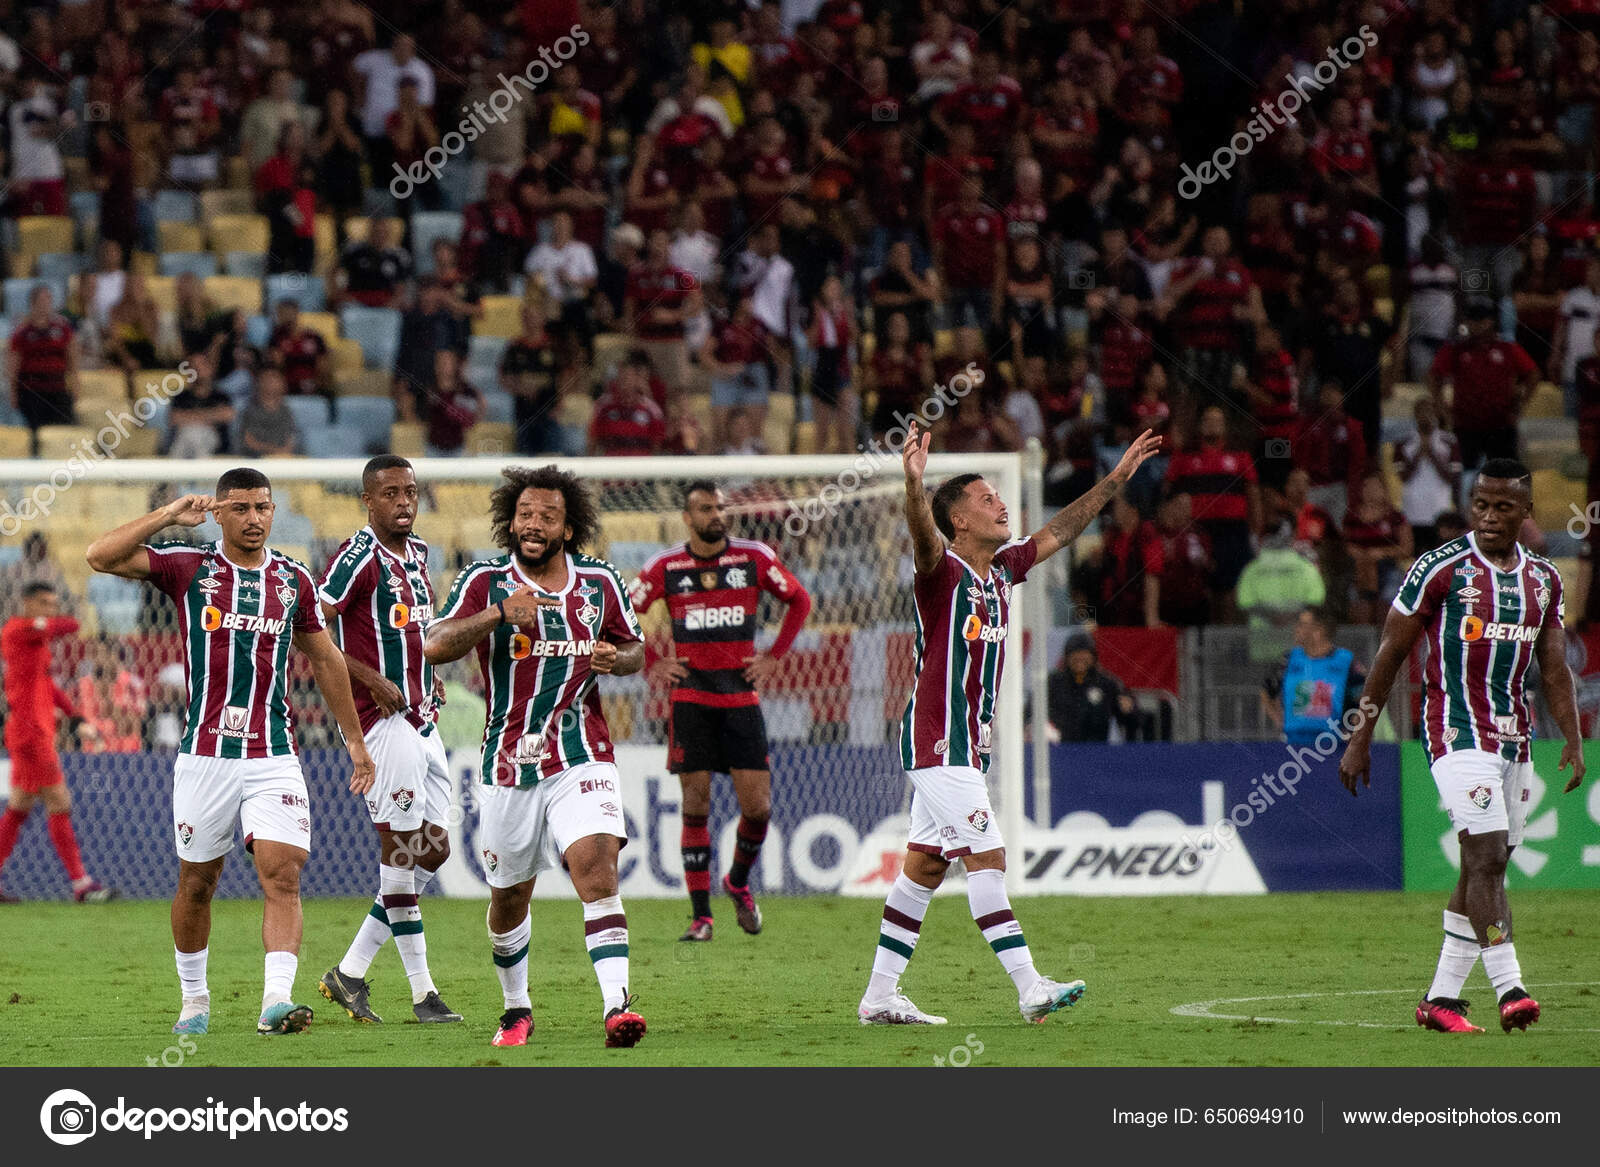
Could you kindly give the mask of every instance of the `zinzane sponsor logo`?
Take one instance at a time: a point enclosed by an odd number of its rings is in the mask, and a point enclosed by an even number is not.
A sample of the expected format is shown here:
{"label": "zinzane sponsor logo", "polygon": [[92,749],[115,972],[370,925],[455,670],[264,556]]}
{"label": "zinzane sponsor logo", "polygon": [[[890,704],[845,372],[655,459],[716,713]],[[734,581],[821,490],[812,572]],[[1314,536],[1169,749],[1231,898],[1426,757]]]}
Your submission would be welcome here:
{"label": "zinzane sponsor logo", "polygon": [[715,607],[691,609],[685,613],[685,630],[703,630],[741,626],[746,622],[747,613],[743,607],[730,605]]}

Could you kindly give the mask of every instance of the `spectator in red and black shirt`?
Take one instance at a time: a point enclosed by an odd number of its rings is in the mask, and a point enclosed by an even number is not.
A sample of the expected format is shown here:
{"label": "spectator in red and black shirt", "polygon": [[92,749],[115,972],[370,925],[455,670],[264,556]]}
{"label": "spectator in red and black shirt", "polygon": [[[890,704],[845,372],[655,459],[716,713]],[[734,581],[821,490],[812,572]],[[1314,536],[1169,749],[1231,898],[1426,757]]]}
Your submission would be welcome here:
{"label": "spectator in red and black shirt", "polygon": [[[1107,304],[1109,310],[1098,312],[1091,309],[1091,339],[1098,352],[1100,377],[1105,387],[1109,416],[1116,417],[1131,409],[1137,397],[1139,374],[1154,357],[1154,338],[1148,322],[1140,316],[1138,299],[1132,293],[1124,292],[1117,296],[1114,303],[1108,304],[1108,297],[1098,297],[1096,304]],[[1148,427],[1136,426],[1136,431]]]}
{"label": "spectator in red and black shirt", "polygon": [[1348,180],[1356,190],[1373,199],[1379,194],[1376,172],[1376,155],[1369,134],[1357,125],[1354,107],[1346,97],[1334,97],[1328,109],[1328,125],[1314,136],[1310,144],[1312,164],[1322,179],[1339,178]]}
{"label": "spectator in red and black shirt", "polygon": [[661,453],[666,439],[665,415],[649,394],[648,365],[642,367],[630,360],[621,366],[613,383],[596,403],[590,430],[590,454],[594,456],[641,456]]}
{"label": "spectator in red and black shirt", "polygon": [[460,260],[470,282],[483,294],[503,294],[509,290],[511,276],[521,272],[529,241],[520,210],[512,199],[509,177],[501,171],[489,170],[486,198],[467,206],[464,212],[460,249]]}
{"label": "spectator in red and black shirt", "polygon": [[1151,569],[1152,562],[1159,566],[1161,556],[1160,537],[1153,523],[1142,518],[1137,508],[1120,493],[1111,503],[1109,524],[1103,538],[1100,554],[1099,589],[1095,611],[1096,622],[1107,625],[1155,627],[1159,625],[1159,577]]}
{"label": "spectator in red and black shirt", "polygon": [[1182,72],[1174,61],[1161,54],[1157,31],[1152,24],[1142,24],[1133,32],[1131,53],[1117,81],[1115,100],[1119,114],[1134,125],[1146,130],[1158,130],[1171,125],[1173,108],[1182,100],[1184,88]]}
{"label": "spectator in red and black shirt", "polygon": [[10,336],[7,381],[11,388],[11,406],[22,413],[37,445],[37,429],[44,425],[71,425],[75,423],[74,403],[77,393],[77,360],[74,330],[68,320],[54,311],[51,290],[42,283],[33,289],[29,302],[29,311]]}
{"label": "spectator in red and black shirt", "polygon": [[[1428,378],[1429,387],[1442,416],[1449,416],[1461,448],[1463,467],[1471,471],[1485,458],[1516,458],[1520,415],[1537,382],[1539,370],[1529,355],[1517,343],[1500,340],[1495,333],[1496,307],[1489,299],[1475,299],[1466,307],[1467,336],[1440,349]],[[1452,407],[1446,411],[1442,392],[1447,382],[1454,386]]]}
{"label": "spectator in red and black shirt", "polygon": [[986,47],[976,55],[971,79],[943,96],[934,107],[931,120],[947,135],[952,124],[962,121],[974,128],[976,150],[985,157],[994,158],[1004,151],[1011,135],[1021,123],[1025,106],[1022,88],[1014,79],[1001,73],[999,53]]}
{"label": "spectator in red and black shirt", "polygon": [[881,435],[897,425],[896,414],[912,412],[935,381],[929,347],[915,340],[904,313],[895,311],[884,321],[877,345],[867,366],[867,389],[875,394],[875,404],[869,426],[875,435]]}
{"label": "spectator in red and black shirt", "polygon": [[624,303],[623,328],[647,354],[656,372],[673,392],[684,389],[689,376],[688,354],[685,343],[686,323],[701,311],[701,295],[698,282],[692,273],[676,267],[669,260],[671,236],[665,229],[655,229],[649,234],[645,259],[628,273]]}
{"label": "spectator in red and black shirt", "polygon": [[1374,623],[1383,605],[1397,587],[1402,574],[1413,560],[1413,535],[1405,515],[1391,504],[1384,475],[1380,470],[1363,475],[1358,503],[1350,508],[1344,519],[1343,534],[1353,565],[1355,598],[1349,615],[1354,623]]}
{"label": "spectator in red and black shirt", "polygon": [[1462,163],[1456,174],[1451,205],[1455,213],[1454,236],[1463,242],[1463,269],[1488,271],[1493,277],[1492,295],[1507,294],[1517,258],[1516,245],[1534,225],[1537,206],[1535,175],[1532,168],[1511,159],[1509,143],[1497,141],[1480,158]]}
{"label": "spectator in red and black shirt", "polygon": [[1264,456],[1280,460],[1287,466],[1289,445],[1297,435],[1300,423],[1298,371],[1293,357],[1284,346],[1278,328],[1263,320],[1257,326],[1255,350],[1250,368],[1247,386]]}
{"label": "spectator in red and black shirt", "polygon": [[1292,447],[1295,466],[1305,469],[1310,476],[1309,499],[1328,513],[1336,523],[1341,521],[1367,467],[1369,450],[1363,422],[1346,413],[1344,387],[1335,379],[1323,379],[1318,391],[1318,407],[1315,414],[1302,428]]}
{"label": "spectator in red and black shirt", "polygon": [[392,225],[386,217],[376,217],[371,220],[368,239],[351,244],[345,251],[337,277],[344,297],[369,307],[393,307],[403,284],[411,275],[412,263],[408,252],[400,246]]}
{"label": "spectator in red and black shirt", "polygon": [[284,376],[288,393],[292,395],[326,394],[331,392],[330,366],[327,345],[319,333],[303,327],[300,321],[298,303],[289,299],[279,300],[275,308],[276,324],[269,342],[269,348],[276,364]]}
{"label": "spectator in red and black shirt", "polygon": [[1231,593],[1241,573],[1254,556],[1251,533],[1259,528],[1261,506],[1256,469],[1248,453],[1227,448],[1227,417],[1220,406],[1208,406],[1200,416],[1198,442],[1172,456],[1166,472],[1167,494],[1189,494],[1195,523],[1211,540],[1216,567],[1211,586],[1226,611],[1231,605]]}
{"label": "spectator in red and black shirt", "polygon": [[1180,493],[1168,497],[1158,506],[1156,522],[1158,554],[1150,556],[1145,570],[1157,580],[1158,614],[1161,623],[1182,627],[1199,626],[1210,622],[1211,610],[1209,583],[1215,569],[1209,539],[1192,522],[1192,501],[1189,495]]}
{"label": "spectator in red and black shirt", "polygon": [[1246,267],[1232,255],[1231,235],[1226,227],[1214,226],[1207,229],[1202,240],[1202,255],[1181,262],[1163,295],[1157,312],[1167,317],[1182,355],[1181,376],[1198,401],[1234,406],[1231,368],[1241,349],[1242,329],[1263,315],[1260,294]]}
{"label": "spectator in red and black shirt", "polygon": [[946,292],[946,306],[952,325],[972,324],[983,329],[999,324],[1004,302],[1006,263],[1005,223],[1001,216],[983,201],[983,181],[977,173],[970,173],[963,178],[960,199],[939,214],[933,243],[934,263]]}

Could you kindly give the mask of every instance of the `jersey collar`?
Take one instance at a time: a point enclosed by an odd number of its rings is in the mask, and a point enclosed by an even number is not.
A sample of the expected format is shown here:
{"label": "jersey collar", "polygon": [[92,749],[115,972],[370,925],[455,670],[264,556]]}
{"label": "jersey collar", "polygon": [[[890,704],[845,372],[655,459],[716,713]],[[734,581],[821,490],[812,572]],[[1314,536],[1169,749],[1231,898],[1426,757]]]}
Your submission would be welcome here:
{"label": "jersey collar", "polygon": [[212,544],[215,555],[237,571],[254,572],[264,572],[270,564],[273,554],[270,547],[263,546],[263,561],[259,566],[253,567],[242,565],[230,559],[223,549],[223,542],[219,539]]}
{"label": "jersey collar", "polygon": [[1495,567],[1478,547],[1475,532],[1469,531],[1467,537],[1468,542],[1474,554],[1480,559],[1492,570],[1501,574],[1519,574],[1526,564],[1526,553],[1520,542],[1513,542],[1517,552],[1517,559],[1514,565],[1508,569],[1500,569]]}
{"label": "jersey collar", "polygon": [[521,569],[514,552],[508,554],[508,562],[514,576],[531,588],[543,594],[561,597],[568,595],[572,589],[576,576],[575,566],[571,554],[563,552],[567,575],[566,584],[558,591],[550,592],[530,579]]}
{"label": "jersey collar", "polygon": [[991,564],[989,576],[985,577],[978,574],[973,566],[968,563],[951,548],[947,547],[946,553],[956,560],[975,578],[983,585],[987,586],[995,583],[993,567]]}

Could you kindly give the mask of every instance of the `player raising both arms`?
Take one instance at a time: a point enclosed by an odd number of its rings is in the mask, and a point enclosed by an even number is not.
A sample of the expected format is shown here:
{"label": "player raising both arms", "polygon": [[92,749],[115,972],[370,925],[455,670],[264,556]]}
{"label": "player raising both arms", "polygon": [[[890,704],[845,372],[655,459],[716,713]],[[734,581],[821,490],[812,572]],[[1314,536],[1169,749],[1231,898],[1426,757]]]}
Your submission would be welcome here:
{"label": "player raising both arms", "polygon": [[423,655],[424,630],[433,615],[434,594],[427,566],[428,546],[413,534],[419,494],[414,471],[408,460],[392,454],[372,458],[363,469],[361,497],[369,523],[341,545],[327,566],[320,592],[323,614],[347,664],[366,744],[376,766],[376,781],[365,801],[380,840],[379,891],[345,957],[322,977],[318,990],[358,1021],[382,1022],[370,1005],[366,972],[391,932],[410,984],[414,1016],[422,1023],[460,1022],[462,1018],[442,1002],[431,977],[418,898],[450,854],[446,816],[452,794],[448,763],[436,726],[436,707],[444,688]]}
{"label": "player raising both arms", "polygon": [[[313,1010],[291,999],[303,924],[298,882],[310,848],[310,806],[293,735],[294,719],[288,696],[288,652],[291,644],[309,658],[318,686],[345,737],[354,770],[350,790],[363,794],[373,785],[373,764],[364,745],[344,659],[327,633],[308,568],[266,546],[275,512],[268,478],[246,466],[221,475],[214,496],[187,495],[97,538],[85,556],[92,570],[151,583],[176,601],[189,698],[184,735],[174,769],[173,817],[180,868],[171,916],[183,1008],[173,1032],[202,1035],[208,1029],[210,1000],[206,974],[212,900],[236,824],[241,825],[264,895],[265,984],[257,1033],[298,1033],[310,1024]],[[170,525],[197,526],[214,512],[223,538],[207,546],[150,546],[145,542]]]}
{"label": "player raising both arms", "polygon": [[[75,707],[50,676],[51,643],[78,632],[78,620],[60,614],[60,599],[51,584],[36,581],[24,589],[21,613],[0,629],[0,655],[3,659],[5,690],[9,712],[4,731],[5,744],[11,759],[10,792],[5,813],[0,818],[0,868],[5,864],[36,801],[44,803],[51,841],[71,882],[74,898],[81,903],[104,903],[115,895],[85,871],[71,819],[71,801],[55,746],[57,708],[77,722]],[[0,903],[17,901],[0,891]]]}
{"label": "player raising both arms", "polygon": [[1530,473],[1520,462],[1499,457],[1485,462],[1471,491],[1471,532],[1420,557],[1411,568],[1386,619],[1381,644],[1360,701],[1368,715],[1353,732],[1340,764],[1341,781],[1353,795],[1370,782],[1370,745],[1377,713],[1419,638],[1426,636],[1429,650],[1424,685],[1423,724],[1431,771],[1460,843],[1460,876],[1443,913],[1444,939],[1434,979],[1414,1014],[1419,1025],[1442,1032],[1483,1032],[1467,1019],[1468,1003],[1459,996],[1479,956],[1497,998],[1502,1030],[1523,1029],[1540,1018],[1540,1007],[1523,986],[1504,883],[1510,851],[1522,841],[1533,774],[1529,745],[1533,729],[1525,683],[1527,667],[1537,657],[1546,703],[1565,740],[1558,769],[1573,768],[1565,792],[1577,789],[1586,773],[1574,685],[1565,657],[1563,582],[1553,563],[1521,548],[1516,537],[1532,510]]}
{"label": "player raising both arms", "polygon": [[953,860],[960,858],[967,872],[969,907],[978,927],[1015,984],[1023,1018],[1035,1022],[1076,1001],[1086,989],[1081,979],[1063,985],[1038,974],[1005,890],[1005,846],[990,806],[985,774],[990,763],[992,730],[1003,665],[1011,592],[1035,566],[1071,543],[1162,443],[1148,429],[1133,443],[1112,472],[1030,537],[1013,541],[1007,507],[993,486],[977,474],[959,474],[945,481],[930,498],[923,485],[931,437],[913,424],[903,450],[906,485],[906,511],[913,547],[917,629],[915,681],[901,726],[901,762],[913,786],[909,839],[902,872],[886,900],[870,981],[857,1009],[861,1024],[944,1024],[945,1018],[921,1012],[899,988],[899,978],[911,958],[927,908]]}
{"label": "player raising both arms", "polygon": [[[680,941],[711,941],[709,814],[712,772],[729,773],[740,808],[734,857],[722,886],[734,902],[737,922],[749,934],[760,933],[763,919],[747,883],[766,834],[770,815],[770,774],[766,733],[756,687],[771,680],[811,610],[811,596],[765,543],[728,536],[725,498],[713,482],[692,482],[685,492],[683,516],[690,539],[653,557],[644,567],[632,593],[635,611],[641,614],[660,598],[668,601],[675,652],[652,667],[652,680],[673,687],[668,768],[679,775],[683,791],[681,847],[694,920]],[[769,651],[754,653],[757,608],[763,591],[788,605],[782,625]]]}
{"label": "player raising both arms", "polygon": [[505,1008],[492,1045],[525,1045],[533,1024],[528,987],[529,903],[538,873],[564,866],[582,903],[586,946],[602,993],[605,1046],[632,1046],[645,1034],[645,1020],[630,1008],[627,922],[618,890],[617,857],[627,838],[612,739],[599,701],[598,676],[631,674],[643,667],[643,639],[620,575],[611,564],[582,553],[599,533],[599,519],[589,492],[575,476],[551,466],[538,469],[507,468],[489,503],[494,536],[508,554],[469,565],[457,576],[443,610],[425,632],[426,659],[438,666],[476,649],[487,697],[478,842],[491,892],[488,926]]}

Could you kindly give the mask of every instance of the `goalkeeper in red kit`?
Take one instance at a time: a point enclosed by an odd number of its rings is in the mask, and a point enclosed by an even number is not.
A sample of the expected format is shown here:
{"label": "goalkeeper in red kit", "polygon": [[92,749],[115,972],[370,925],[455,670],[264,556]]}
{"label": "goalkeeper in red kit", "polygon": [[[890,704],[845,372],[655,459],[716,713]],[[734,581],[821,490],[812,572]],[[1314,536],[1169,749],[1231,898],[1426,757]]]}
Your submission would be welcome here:
{"label": "goalkeeper in red kit", "polygon": [[[50,677],[51,642],[78,632],[79,621],[59,614],[60,600],[52,585],[35,582],[25,589],[21,615],[6,622],[0,633],[0,655],[3,659],[5,693],[9,710],[3,738],[11,759],[10,796],[4,816],[0,816],[0,872],[5,864],[35,803],[42,801],[47,812],[49,832],[56,851],[72,883],[73,894],[79,903],[103,903],[115,895],[85,871],[70,818],[71,802],[55,747],[57,708],[76,721],[76,709]],[[0,892],[0,902],[16,902],[15,898]]]}

